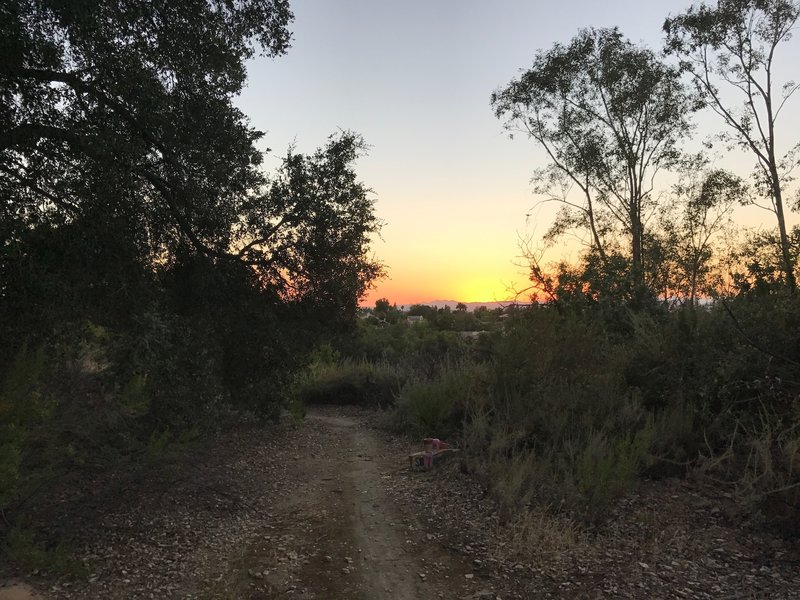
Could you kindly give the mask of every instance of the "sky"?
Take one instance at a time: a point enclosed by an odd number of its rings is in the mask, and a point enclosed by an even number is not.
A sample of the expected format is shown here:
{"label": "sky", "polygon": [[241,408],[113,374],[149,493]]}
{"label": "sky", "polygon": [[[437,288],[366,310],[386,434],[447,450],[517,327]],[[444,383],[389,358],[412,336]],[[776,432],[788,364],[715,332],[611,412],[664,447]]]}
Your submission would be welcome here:
{"label": "sky", "polygon": [[[257,129],[266,132],[260,147],[272,149],[265,166],[275,168],[289,144],[301,152],[312,152],[338,130],[358,131],[371,147],[355,166],[361,180],[374,191],[375,213],[385,224],[372,245],[373,257],[385,264],[388,274],[364,300],[367,305],[384,296],[397,305],[448,299],[469,302],[505,300],[528,284],[520,243],[526,239],[537,240],[547,229],[558,207],[538,204],[529,184],[533,171],[547,162],[533,142],[519,137],[510,139],[490,107],[490,95],[530,66],[536,51],[571,39],[581,28],[618,26],[629,39],[660,49],[664,17],[681,12],[691,3],[677,0],[564,0],[557,2],[506,0],[294,0],[293,44],[285,57],[253,59],[248,66],[248,86],[236,102]],[[575,259],[580,247],[567,243],[549,251],[551,259]],[[698,138],[723,126],[706,115]],[[799,44],[791,43],[789,64],[796,70]],[[764,215],[746,212],[741,218],[755,222]],[[800,129],[795,118],[791,131]]]}

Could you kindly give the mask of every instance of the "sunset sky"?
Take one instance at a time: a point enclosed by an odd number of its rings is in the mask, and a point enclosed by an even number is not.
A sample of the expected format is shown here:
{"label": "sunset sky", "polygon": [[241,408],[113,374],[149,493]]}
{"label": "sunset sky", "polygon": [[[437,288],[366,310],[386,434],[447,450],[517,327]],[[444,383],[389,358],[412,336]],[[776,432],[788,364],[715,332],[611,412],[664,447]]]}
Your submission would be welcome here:
{"label": "sunset sky", "polygon": [[[501,300],[526,285],[526,270],[520,266],[520,238],[542,236],[558,207],[537,206],[530,184],[531,172],[546,161],[533,143],[520,137],[510,141],[490,108],[490,94],[530,65],[536,51],[570,39],[583,27],[619,26],[628,38],[660,49],[663,19],[690,6],[690,1],[566,0],[559,2],[495,0],[294,0],[294,42],[286,57],[251,61],[248,87],[237,102],[255,127],[267,133],[261,145],[273,149],[266,166],[274,167],[290,143],[301,152],[311,152],[338,128],[359,132],[373,148],[356,166],[361,179],[375,192],[376,213],[386,224],[373,246],[375,256],[387,266],[388,275],[367,298],[367,304],[382,296],[400,305],[448,298],[467,302]],[[798,139],[798,98],[786,109],[787,146]],[[723,125],[707,114],[701,120],[697,142]],[[566,244],[547,255],[552,259],[575,258],[580,245]],[[794,41],[785,47],[786,61],[796,72],[800,46]],[[738,216],[745,222],[770,221],[770,215],[748,210]],[[753,161],[747,157],[731,157],[747,172]]]}

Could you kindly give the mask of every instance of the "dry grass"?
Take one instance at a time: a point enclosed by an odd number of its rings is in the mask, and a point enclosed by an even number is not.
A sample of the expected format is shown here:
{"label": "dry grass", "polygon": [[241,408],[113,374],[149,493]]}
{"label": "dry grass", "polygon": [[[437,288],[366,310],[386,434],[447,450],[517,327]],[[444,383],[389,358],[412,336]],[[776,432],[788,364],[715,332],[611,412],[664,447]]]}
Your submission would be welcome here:
{"label": "dry grass", "polygon": [[587,534],[572,520],[566,516],[537,510],[526,509],[521,511],[510,521],[501,526],[503,530],[499,538],[505,541],[495,548],[495,558],[502,561],[546,561],[556,556],[574,555],[579,554],[585,556],[592,550]]}

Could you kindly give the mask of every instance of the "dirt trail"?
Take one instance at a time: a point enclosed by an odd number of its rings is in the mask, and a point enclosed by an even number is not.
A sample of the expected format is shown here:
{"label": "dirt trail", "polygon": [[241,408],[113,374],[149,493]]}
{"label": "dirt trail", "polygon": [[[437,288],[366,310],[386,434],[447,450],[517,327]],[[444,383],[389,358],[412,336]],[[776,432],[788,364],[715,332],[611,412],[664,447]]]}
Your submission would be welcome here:
{"label": "dirt trail", "polygon": [[92,493],[62,497],[39,516],[44,533],[50,523],[50,539],[67,542],[82,565],[80,577],[70,578],[39,571],[9,573],[16,587],[0,584],[0,600],[106,599],[111,600],[183,599],[410,600],[521,600],[531,598],[583,599],[766,598],[800,598],[800,547],[739,520],[732,499],[689,479],[646,482],[614,506],[608,520],[590,535],[570,529],[543,513],[523,513],[518,521],[500,522],[499,510],[478,479],[459,468],[458,460],[427,473],[411,473],[408,468],[409,442],[389,435],[374,425],[378,415],[353,408],[314,409],[303,423],[240,425],[203,450],[197,449],[169,469],[112,476],[83,486]]}
{"label": "dirt trail", "polygon": [[0,586],[0,600],[39,600],[39,596],[35,593],[33,589],[24,584],[13,582],[8,582],[8,585],[4,585]]}
{"label": "dirt trail", "polygon": [[[387,443],[382,434],[365,423],[363,413],[341,409],[315,409],[303,423],[256,426],[231,432],[206,451],[194,454],[168,475],[92,486],[98,492],[89,505],[63,505],[48,521],[70,525],[71,544],[86,573],[75,580],[42,572],[17,574],[45,600],[74,598],[141,599],[158,598],[213,599],[266,599],[279,598],[357,600],[489,597],[485,585],[471,575],[470,559],[441,546],[422,522],[413,492],[398,500],[397,489],[406,490],[403,478],[408,476],[407,445]],[[0,599],[11,594],[10,588],[0,588]]]}
{"label": "dirt trail", "polygon": [[381,469],[385,460],[380,451],[380,446],[372,433],[358,427],[352,419],[312,415],[310,419],[324,424],[335,430],[339,429],[350,454],[355,451],[356,457],[344,461],[331,457],[309,463],[310,471],[322,468],[327,472],[337,472],[337,466],[342,468],[345,483],[348,487],[347,500],[352,506],[351,523],[352,537],[362,559],[365,568],[361,570],[364,593],[367,598],[391,597],[400,600],[413,600],[421,597],[425,593],[417,583],[422,569],[404,549],[405,539],[398,534],[396,526],[400,519],[395,508],[381,487],[382,474]]}
{"label": "dirt trail", "polygon": [[421,598],[472,598],[470,591],[476,584],[463,577],[468,571],[464,558],[444,552],[428,542],[433,536],[425,531],[415,512],[416,506],[397,506],[387,493],[387,487],[395,477],[407,470],[406,456],[377,438],[375,431],[363,425],[357,417],[349,417],[337,412],[314,411],[298,431],[291,462],[282,479],[283,489],[292,491],[275,505],[269,540],[252,545],[243,556],[248,574],[256,576],[248,584],[252,598],[272,598],[288,593],[304,599],[316,598],[417,600]]}

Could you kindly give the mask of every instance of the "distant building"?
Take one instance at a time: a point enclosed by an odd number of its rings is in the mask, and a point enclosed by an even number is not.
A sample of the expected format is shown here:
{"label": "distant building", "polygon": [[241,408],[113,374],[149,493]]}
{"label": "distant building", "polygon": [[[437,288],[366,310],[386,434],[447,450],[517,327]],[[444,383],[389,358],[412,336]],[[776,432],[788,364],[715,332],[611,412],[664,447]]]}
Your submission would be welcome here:
{"label": "distant building", "polygon": [[406,324],[409,325],[415,325],[423,322],[424,321],[424,317],[420,315],[415,315],[411,316],[407,316],[405,320]]}
{"label": "distant building", "polygon": [[481,335],[490,333],[486,331],[460,331],[456,333],[464,339],[468,339],[475,340],[479,339]]}

